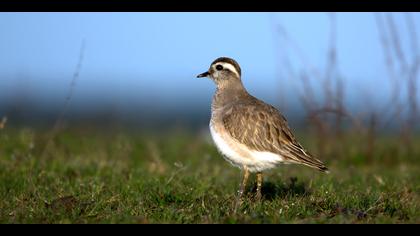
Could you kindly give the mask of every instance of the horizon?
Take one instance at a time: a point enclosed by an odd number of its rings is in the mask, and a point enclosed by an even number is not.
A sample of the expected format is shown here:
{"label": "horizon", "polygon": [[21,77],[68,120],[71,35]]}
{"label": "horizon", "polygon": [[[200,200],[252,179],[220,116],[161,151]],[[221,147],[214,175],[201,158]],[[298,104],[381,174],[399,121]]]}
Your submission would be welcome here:
{"label": "horizon", "polygon": [[[406,20],[407,15],[402,13],[387,14],[377,13],[167,13],[0,13],[0,32],[5,36],[0,39],[0,77],[0,112],[7,113],[17,104],[29,113],[47,111],[56,112],[63,106],[79,59],[81,44],[85,41],[84,56],[67,114],[74,115],[79,111],[113,110],[122,114],[141,112],[152,117],[172,112],[199,113],[201,117],[209,112],[211,100],[215,88],[211,81],[197,80],[195,76],[208,68],[211,62],[219,56],[229,56],[238,61],[243,71],[243,83],[251,94],[273,105],[294,119],[300,118],[305,110],[299,97],[303,88],[298,78],[301,73],[307,73],[313,86],[316,100],[324,100],[324,84],[316,78],[323,78],[329,67],[328,55],[331,43],[335,44],[337,55],[334,76],[343,78],[344,88],[344,103],[351,112],[360,113],[373,109],[381,109],[387,105],[392,89],[385,57],[375,16],[388,20],[391,16],[400,34],[401,50],[408,59],[416,53],[410,48],[412,44]],[[420,13],[409,13],[416,23],[420,19]],[[335,30],[335,40],[331,41],[331,29]],[[403,88],[401,98],[407,92]],[[418,23],[414,30],[420,30]]]}

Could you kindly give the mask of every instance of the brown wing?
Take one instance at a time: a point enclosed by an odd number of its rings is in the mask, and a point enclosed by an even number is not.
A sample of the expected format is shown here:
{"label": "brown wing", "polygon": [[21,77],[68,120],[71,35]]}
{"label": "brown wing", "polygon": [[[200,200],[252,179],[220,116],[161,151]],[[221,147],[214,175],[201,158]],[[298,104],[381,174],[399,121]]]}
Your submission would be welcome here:
{"label": "brown wing", "polygon": [[276,153],[282,155],[287,161],[306,165],[322,171],[328,171],[324,164],[319,160],[315,158],[307,152],[304,149],[298,142],[292,133],[285,118],[273,107],[254,98],[246,102],[238,103],[227,109],[223,117],[223,122],[226,129],[234,139],[246,145],[252,149],[258,151],[266,151]]}

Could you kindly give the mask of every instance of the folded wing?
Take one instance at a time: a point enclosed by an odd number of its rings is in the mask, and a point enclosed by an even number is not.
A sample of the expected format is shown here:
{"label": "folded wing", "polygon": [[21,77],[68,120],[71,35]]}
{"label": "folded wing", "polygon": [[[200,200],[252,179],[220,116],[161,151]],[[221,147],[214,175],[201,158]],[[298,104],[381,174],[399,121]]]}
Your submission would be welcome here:
{"label": "folded wing", "polygon": [[326,172],[328,171],[327,167],[320,161],[307,152],[298,142],[292,133],[285,118],[273,107],[255,98],[243,103],[238,103],[228,108],[223,117],[223,122],[226,129],[233,138],[241,143],[246,145],[253,150],[264,152],[270,152],[281,155],[288,162],[302,164]]}

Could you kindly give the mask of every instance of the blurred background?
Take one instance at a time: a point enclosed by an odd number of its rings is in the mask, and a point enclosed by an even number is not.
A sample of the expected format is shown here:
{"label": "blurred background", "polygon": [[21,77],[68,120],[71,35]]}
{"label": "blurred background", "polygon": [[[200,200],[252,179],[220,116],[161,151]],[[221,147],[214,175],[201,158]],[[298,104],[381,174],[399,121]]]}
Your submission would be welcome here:
{"label": "blurred background", "polygon": [[419,55],[418,38],[420,14],[416,13],[0,13],[0,118],[11,127],[27,127],[47,129],[83,124],[88,126],[115,127],[134,129],[164,129],[174,126],[207,130],[210,113],[210,106],[215,87],[210,80],[196,78],[197,74],[205,71],[213,60],[221,56],[233,57],[242,66],[243,82],[250,93],[280,109],[295,130],[311,129],[319,135],[331,134],[335,137],[345,130],[356,130],[369,136],[378,133],[398,134],[407,139],[419,128],[418,104],[420,99],[418,84]]}
{"label": "blurred background", "polygon": [[296,165],[274,169],[264,177],[263,193],[268,202],[246,205],[244,215],[238,215],[238,222],[288,222],[403,223],[420,222],[420,164],[420,106],[419,76],[420,56],[420,13],[367,13],[0,13],[0,200],[0,222],[48,223],[119,222],[236,222],[229,212],[239,180],[239,171],[222,158],[211,140],[209,131],[210,109],[215,86],[210,79],[199,79],[195,76],[206,71],[213,60],[222,56],[234,58],[242,66],[242,81],[251,94],[273,105],[283,113],[297,138],[309,152],[324,162],[331,171],[331,175],[323,175],[311,169]]}

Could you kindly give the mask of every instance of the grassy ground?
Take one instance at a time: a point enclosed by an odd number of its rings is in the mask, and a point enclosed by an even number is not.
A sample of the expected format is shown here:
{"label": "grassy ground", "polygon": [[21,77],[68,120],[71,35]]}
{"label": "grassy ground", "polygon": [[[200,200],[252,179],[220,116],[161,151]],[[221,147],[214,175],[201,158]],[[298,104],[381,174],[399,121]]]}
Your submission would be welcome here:
{"label": "grassy ground", "polygon": [[[0,223],[420,223],[420,183],[419,148],[406,152],[391,139],[378,140],[373,158],[367,160],[357,142],[346,141],[339,155],[330,154],[321,159],[325,160],[332,172],[327,175],[303,166],[289,165],[280,167],[266,173],[263,188],[263,199],[261,203],[253,201],[252,197],[255,192],[254,177],[250,183],[240,211],[233,213],[233,204],[241,172],[224,161],[206,135],[179,131],[161,135],[131,134],[124,132],[108,135],[82,130],[73,130],[60,133],[47,154],[41,158],[40,143],[44,134],[28,129],[5,129],[0,131]],[[308,137],[301,141],[311,150],[315,150],[314,139]]]}

